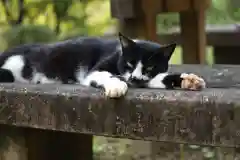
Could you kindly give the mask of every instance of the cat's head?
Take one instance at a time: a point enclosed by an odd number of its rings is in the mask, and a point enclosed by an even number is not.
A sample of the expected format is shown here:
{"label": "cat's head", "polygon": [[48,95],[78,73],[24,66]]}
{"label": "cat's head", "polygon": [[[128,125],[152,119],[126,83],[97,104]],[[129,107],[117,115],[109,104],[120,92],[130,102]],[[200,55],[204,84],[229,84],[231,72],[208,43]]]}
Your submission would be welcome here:
{"label": "cat's head", "polygon": [[122,53],[119,60],[118,65],[119,70],[122,76],[129,82],[145,82],[156,76],[158,74],[167,72],[168,68],[168,64],[171,57],[176,47],[176,44],[162,45],[150,41],[138,40],[133,40],[127,37],[120,33],[119,34],[119,38],[121,46]]}

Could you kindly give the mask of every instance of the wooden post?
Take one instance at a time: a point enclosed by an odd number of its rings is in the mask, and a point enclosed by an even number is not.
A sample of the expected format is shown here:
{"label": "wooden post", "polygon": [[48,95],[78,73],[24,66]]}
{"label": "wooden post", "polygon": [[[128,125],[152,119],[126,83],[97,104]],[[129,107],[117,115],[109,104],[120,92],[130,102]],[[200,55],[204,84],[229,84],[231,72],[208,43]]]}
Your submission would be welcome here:
{"label": "wooden post", "polygon": [[184,11],[180,12],[181,33],[182,39],[183,63],[188,64],[199,64],[197,63],[205,64],[206,62],[205,57],[206,51],[206,44],[205,23],[205,12],[203,7],[202,7],[198,9],[200,10],[194,10]]}
{"label": "wooden post", "polygon": [[[116,12],[115,10],[113,15],[119,19],[119,31],[128,36],[132,38],[139,38],[146,39],[154,41],[157,41],[157,29],[156,25],[157,9],[158,3],[155,3],[158,1],[152,0],[147,0],[149,1],[142,0],[140,1],[132,0],[124,3],[128,4],[134,7],[128,7],[128,9],[124,8],[124,11],[122,11],[120,15],[120,13],[115,13]],[[112,6],[116,5],[117,1],[116,3],[114,0],[112,0]],[[125,12],[129,13],[127,14],[123,12]],[[148,6],[149,7],[144,7],[144,6]],[[117,11],[116,6],[115,8]],[[120,12],[119,9],[117,10]]]}
{"label": "wooden post", "polygon": [[146,16],[129,19],[123,19],[119,21],[119,31],[128,36],[132,38],[138,38],[150,40],[155,41],[157,41],[156,26],[156,15],[148,15],[150,16]]}

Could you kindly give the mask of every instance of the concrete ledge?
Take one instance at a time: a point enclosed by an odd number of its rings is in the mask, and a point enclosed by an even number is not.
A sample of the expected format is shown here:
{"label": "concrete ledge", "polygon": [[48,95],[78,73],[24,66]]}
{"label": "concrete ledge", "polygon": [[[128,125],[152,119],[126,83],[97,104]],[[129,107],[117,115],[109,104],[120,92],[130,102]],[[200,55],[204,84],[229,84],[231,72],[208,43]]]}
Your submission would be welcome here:
{"label": "concrete ledge", "polygon": [[[87,134],[92,135],[100,135],[125,138],[158,141],[177,142],[195,144],[222,145],[227,146],[237,146],[240,142],[240,90],[236,88],[209,88],[199,92],[174,90],[155,90],[143,89],[129,90],[128,94],[124,98],[118,99],[108,99],[102,96],[100,91],[92,88],[88,88],[77,85],[40,85],[0,84],[0,123],[21,127],[26,127]],[[216,69],[208,67],[210,71]],[[230,68],[226,73],[232,72]]]}

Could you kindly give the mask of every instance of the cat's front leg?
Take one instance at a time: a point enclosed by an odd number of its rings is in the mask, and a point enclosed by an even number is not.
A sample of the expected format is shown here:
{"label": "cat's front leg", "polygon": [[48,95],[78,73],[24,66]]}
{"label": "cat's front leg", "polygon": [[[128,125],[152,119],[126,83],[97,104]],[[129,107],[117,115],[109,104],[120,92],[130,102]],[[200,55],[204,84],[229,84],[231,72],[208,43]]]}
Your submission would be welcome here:
{"label": "cat's front leg", "polygon": [[179,88],[191,90],[200,90],[206,87],[206,83],[205,83],[204,79],[194,74],[189,74],[183,73],[179,74],[161,73],[160,73],[148,82],[148,87],[151,88],[163,88],[170,89]]}
{"label": "cat's front leg", "polygon": [[80,83],[87,86],[91,86],[96,88],[100,88],[104,89],[105,96],[112,98],[117,98],[122,96],[126,94],[128,87],[128,86],[125,82],[121,80],[117,77],[115,77],[110,73],[106,71],[94,71],[91,73],[81,82]]}

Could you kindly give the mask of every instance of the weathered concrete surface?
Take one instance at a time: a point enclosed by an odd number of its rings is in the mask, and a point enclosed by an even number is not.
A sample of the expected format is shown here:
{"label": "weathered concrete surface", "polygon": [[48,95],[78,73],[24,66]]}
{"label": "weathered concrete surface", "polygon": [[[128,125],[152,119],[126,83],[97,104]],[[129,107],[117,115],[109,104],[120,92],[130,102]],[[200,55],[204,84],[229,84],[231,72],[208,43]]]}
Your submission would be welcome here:
{"label": "weathered concrete surface", "polygon": [[240,142],[239,134],[240,132],[240,90],[234,89],[206,89],[200,92],[186,91],[148,90],[138,89],[129,91],[126,97],[118,100],[111,99],[107,99],[101,95],[99,91],[76,85],[65,85],[61,86],[53,85],[41,85],[43,86],[5,84],[0,86],[0,123],[12,125],[63,131],[100,135],[137,139],[163,141],[186,142],[200,144],[204,144],[237,146]]}

